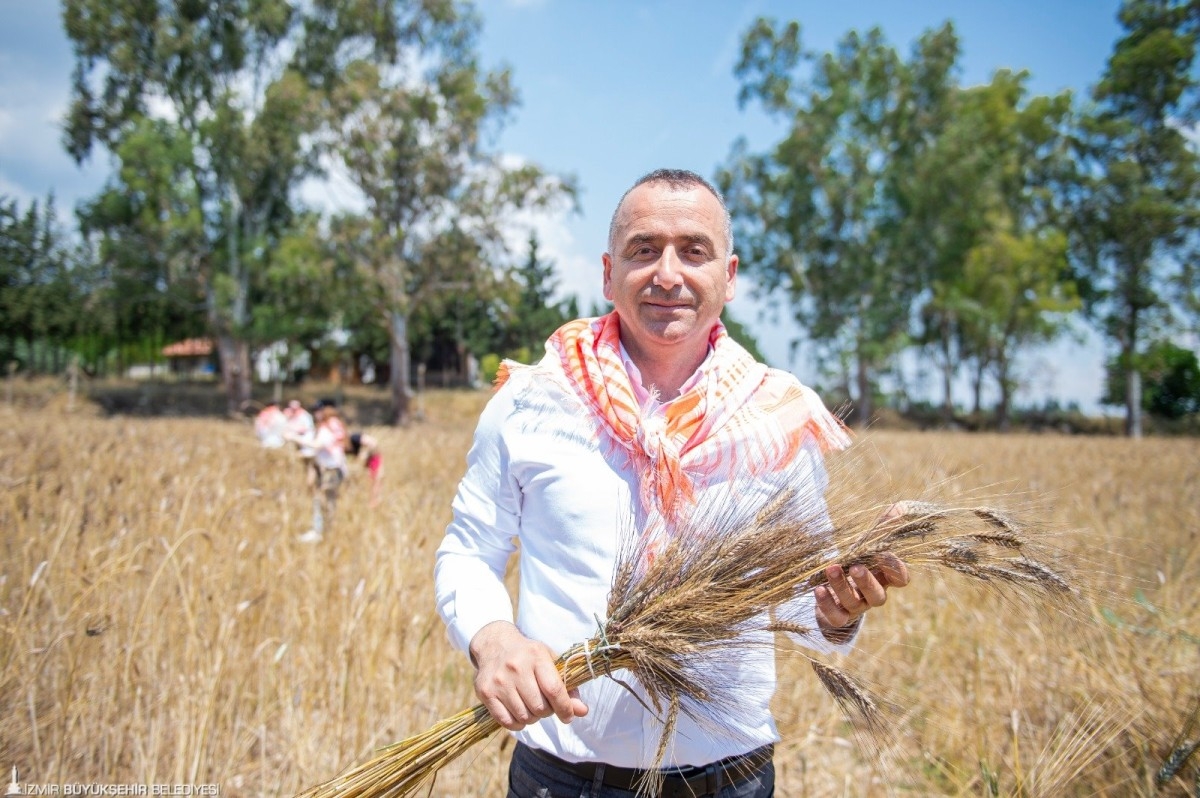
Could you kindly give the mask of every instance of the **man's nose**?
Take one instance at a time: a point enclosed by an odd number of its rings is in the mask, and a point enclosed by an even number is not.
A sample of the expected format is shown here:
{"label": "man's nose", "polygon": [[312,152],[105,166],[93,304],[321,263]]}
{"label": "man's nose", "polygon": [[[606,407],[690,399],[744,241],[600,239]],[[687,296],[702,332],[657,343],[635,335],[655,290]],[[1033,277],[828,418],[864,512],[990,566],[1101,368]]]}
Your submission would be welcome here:
{"label": "man's nose", "polygon": [[669,290],[682,284],[682,263],[674,247],[666,246],[660,256],[655,269],[653,283],[662,288]]}

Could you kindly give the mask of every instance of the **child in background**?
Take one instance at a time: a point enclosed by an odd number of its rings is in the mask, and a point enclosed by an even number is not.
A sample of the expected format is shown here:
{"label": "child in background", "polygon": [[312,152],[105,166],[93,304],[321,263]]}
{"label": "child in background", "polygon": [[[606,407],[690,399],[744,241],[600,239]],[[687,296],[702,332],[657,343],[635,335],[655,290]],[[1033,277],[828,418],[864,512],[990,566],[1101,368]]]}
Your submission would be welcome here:
{"label": "child in background", "polygon": [[300,542],[315,543],[323,541],[326,530],[332,530],[340,486],[347,476],[348,469],[345,451],[347,440],[346,428],[339,416],[335,403],[328,400],[320,400],[314,408],[316,428],[312,434],[293,438],[303,451],[307,448],[314,452],[313,463],[315,471],[315,492],[313,498],[313,527],[299,537]]}
{"label": "child in background", "polygon": [[301,443],[301,441],[310,439],[315,433],[315,425],[312,414],[304,408],[300,401],[294,399],[289,401],[283,412],[287,418],[288,424],[286,438],[291,441],[297,446],[298,456],[302,465],[306,486],[311,492],[316,490],[317,479],[319,475],[314,462],[315,450],[310,446]]}
{"label": "child in background", "polygon": [[380,479],[382,472],[382,457],[377,439],[365,432],[356,432],[349,436],[346,452],[349,457],[359,459],[363,464],[368,472],[370,483],[370,492],[369,507],[375,507],[379,504]]}

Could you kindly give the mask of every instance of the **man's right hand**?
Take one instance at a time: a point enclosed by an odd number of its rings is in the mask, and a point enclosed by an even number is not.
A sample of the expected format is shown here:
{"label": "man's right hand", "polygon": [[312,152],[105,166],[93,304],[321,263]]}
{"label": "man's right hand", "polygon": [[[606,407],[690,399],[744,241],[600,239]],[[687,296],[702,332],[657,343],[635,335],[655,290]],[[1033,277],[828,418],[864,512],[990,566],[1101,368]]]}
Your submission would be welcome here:
{"label": "man's right hand", "polygon": [[540,719],[555,715],[564,723],[587,714],[588,708],[579,698],[576,690],[568,691],[555,665],[557,657],[547,645],[525,637],[514,624],[498,620],[483,627],[470,641],[469,652],[476,667],[475,693],[501,727],[516,731]]}

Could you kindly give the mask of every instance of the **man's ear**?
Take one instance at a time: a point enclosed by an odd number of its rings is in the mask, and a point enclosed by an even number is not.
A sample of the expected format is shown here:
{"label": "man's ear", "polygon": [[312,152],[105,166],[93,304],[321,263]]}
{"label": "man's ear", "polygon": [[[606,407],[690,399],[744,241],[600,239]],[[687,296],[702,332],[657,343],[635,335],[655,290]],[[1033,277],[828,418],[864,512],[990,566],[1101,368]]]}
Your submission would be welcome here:
{"label": "man's ear", "polygon": [[603,295],[606,300],[613,301],[612,288],[612,256],[606,252],[602,254],[603,274]]}

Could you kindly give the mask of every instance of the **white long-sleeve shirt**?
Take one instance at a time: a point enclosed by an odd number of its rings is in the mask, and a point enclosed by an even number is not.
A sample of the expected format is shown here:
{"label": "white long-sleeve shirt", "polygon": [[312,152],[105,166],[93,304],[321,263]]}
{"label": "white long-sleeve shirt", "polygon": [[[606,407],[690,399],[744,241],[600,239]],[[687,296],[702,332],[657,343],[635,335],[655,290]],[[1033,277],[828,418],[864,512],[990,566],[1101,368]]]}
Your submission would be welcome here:
{"label": "white long-sleeve shirt", "polygon": [[[436,600],[452,644],[465,652],[475,634],[489,622],[514,620],[512,601],[502,581],[508,560],[519,547],[519,589],[515,622],[524,634],[560,652],[595,635],[597,618],[604,619],[612,576],[624,534],[646,519],[639,507],[637,479],[628,458],[574,396],[557,383],[526,369],[514,372],[482,412],[453,507],[453,519],[438,550],[435,569]],[[596,761],[623,767],[652,766],[661,728],[657,720],[622,686],[604,676],[580,687],[580,695],[591,711],[566,725],[551,716],[516,733],[517,739],[571,761]],[[726,720],[736,720],[736,734],[718,737],[682,713],[664,765],[704,765],[779,740],[768,706],[775,687],[774,651],[766,638],[749,647],[726,676],[737,688],[739,699]],[[767,476],[749,486],[740,480],[733,497],[730,484],[698,485],[700,502],[739,502],[755,508],[783,487]],[[805,447],[801,461],[785,477],[813,479],[823,492],[825,476],[817,448]],[[811,600],[788,615],[811,628],[817,627]],[[816,634],[800,642],[820,650],[846,650]]]}

